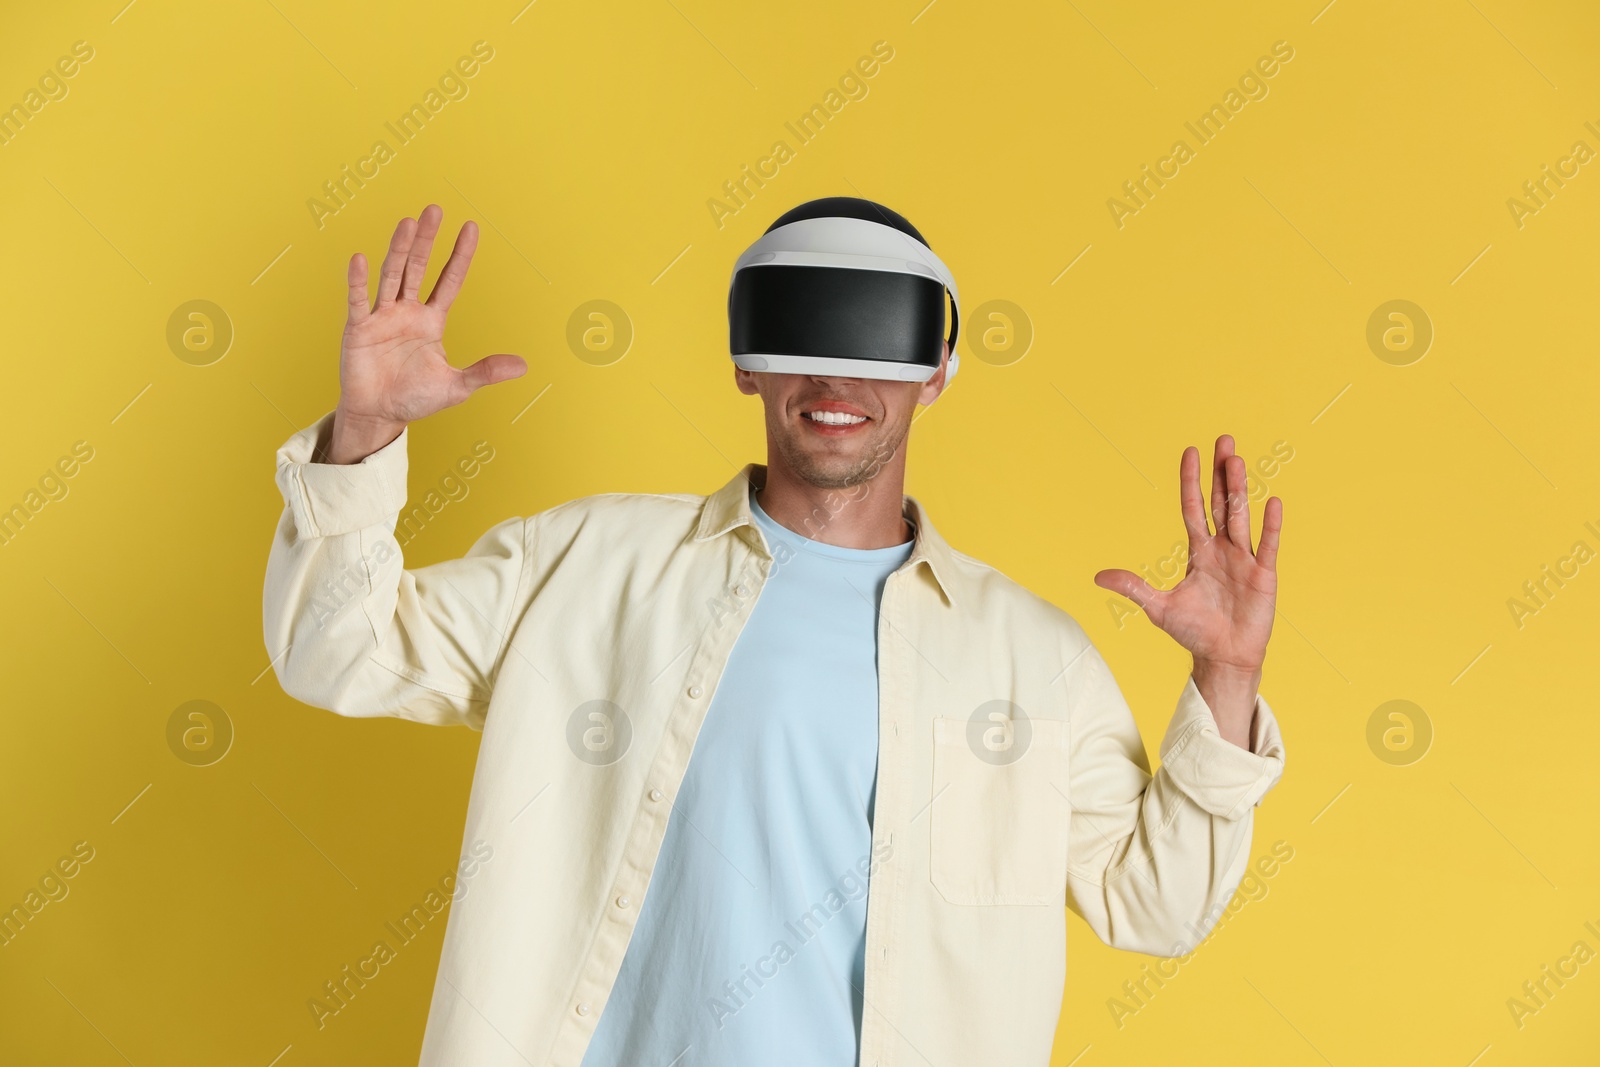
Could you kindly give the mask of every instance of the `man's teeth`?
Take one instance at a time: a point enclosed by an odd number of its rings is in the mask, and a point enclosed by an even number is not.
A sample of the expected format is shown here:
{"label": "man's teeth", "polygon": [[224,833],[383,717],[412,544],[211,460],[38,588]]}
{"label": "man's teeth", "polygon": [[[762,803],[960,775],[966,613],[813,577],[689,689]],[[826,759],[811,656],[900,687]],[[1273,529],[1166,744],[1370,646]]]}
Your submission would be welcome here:
{"label": "man's teeth", "polygon": [[827,411],[814,411],[805,413],[805,417],[817,422],[832,425],[850,425],[867,421],[865,417],[852,415],[847,413]]}

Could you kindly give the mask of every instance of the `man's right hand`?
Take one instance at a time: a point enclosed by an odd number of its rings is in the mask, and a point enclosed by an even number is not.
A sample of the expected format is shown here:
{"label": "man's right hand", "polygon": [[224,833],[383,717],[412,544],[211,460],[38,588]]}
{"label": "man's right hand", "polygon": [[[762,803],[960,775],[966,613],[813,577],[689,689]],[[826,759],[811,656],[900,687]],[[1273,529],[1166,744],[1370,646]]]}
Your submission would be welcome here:
{"label": "man's right hand", "polygon": [[348,266],[348,317],[343,336],[340,365],[340,397],[323,461],[341,464],[355,463],[395,440],[409,423],[466,400],[477,388],[524,375],[527,365],[518,355],[493,354],[463,369],[451,366],[441,343],[447,314],[464,281],[478,238],[478,228],[470,220],[462,226],[451,254],[426,302],[418,298],[443,210],[437,205],[428,205],[417,220],[405,218],[397,226],[380,273],[376,304],[368,307],[368,261],[358,251]]}

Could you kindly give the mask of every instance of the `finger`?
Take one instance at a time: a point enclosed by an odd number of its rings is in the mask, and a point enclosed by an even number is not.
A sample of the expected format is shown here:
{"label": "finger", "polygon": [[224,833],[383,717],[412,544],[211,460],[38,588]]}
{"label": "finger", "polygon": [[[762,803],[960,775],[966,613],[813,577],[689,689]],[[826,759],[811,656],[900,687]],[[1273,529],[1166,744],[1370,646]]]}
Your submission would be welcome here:
{"label": "finger", "polygon": [[436,204],[429,204],[419,216],[416,233],[405,266],[401,291],[401,299],[417,300],[423,282],[435,237],[442,219],[442,209]]}
{"label": "finger", "polygon": [[1218,437],[1214,450],[1211,501],[1211,514],[1214,532],[1220,535],[1224,534],[1226,519],[1226,497],[1225,470],[1227,457],[1233,454],[1233,441],[1230,435],[1225,434]]}
{"label": "finger", "polygon": [[365,256],[358,252],[350,260],[347,272],[348,294],[348,324],[355,324],[365,320],[370,313],[369,309],[367,285],[368,275],[368,266]]}
{"label": "finger", "polygon": [[1131,571],[1120,569],[1109,569],[1098,572],[1094,577],[1095,584],[1124,596],[1131,600],[1150,616],[1151,620],[1159,626],[1166,592],[1157,589]]}
{"label": "finger", "polygon": [[1250,525],[1247,483],[1244,461],[1234,454],[1226,460],[1227,498],[1227,538],[1235,544],[1241,545],[1248,551],[1250,547]]}
{"label": "finger", "polygon": [[522,376],[527,371],[527,365],[521,357],[509,354],[495,354],[486,357],[459,371],[458,377],[468,394],[482,387]]}
{"label": "finger", "polygon": [[1203,499],[1199,477],[1200,463],[1198,449],[1189,445],[1184,451],[1180,463],[1180,500],[1184,524],[1188,532],[1191,557],[1211,534],[1206,524]]}
{"label": "finger", "polygon": [[405,261],[416,230],[416,221],[407,216],[398,224],[381,268],[376,308],[383,308],[394,303],[401,286]]}
{"label": "finger", "polygon": [[1270,571],[1275,571],[1282,523],[1282,500],[1274,495],[1268,499],[1264,508],[1263,530],[1256,556],[1258,563]]}
{"label": "finger", "polygon": [[427,301],[429,305],[447,311],[459,292],[465,278],[478,242],[478,227],[470,220],[463,224],[450,255]]}

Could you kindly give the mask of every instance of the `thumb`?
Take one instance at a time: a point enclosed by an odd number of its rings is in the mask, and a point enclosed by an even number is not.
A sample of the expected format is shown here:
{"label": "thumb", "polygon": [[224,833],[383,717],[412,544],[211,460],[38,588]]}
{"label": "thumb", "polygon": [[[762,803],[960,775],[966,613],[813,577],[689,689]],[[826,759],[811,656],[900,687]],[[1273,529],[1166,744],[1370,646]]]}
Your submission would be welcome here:
{"label": "thumb", "polygon": [[469,392],[474,391],[485,386],[522,376],[527,371],[527,365],[521,357],[509,354],[495,354],[486,357],[461,370],[460,377]]}
{"label": "thumb", "polygon": [[1154,609],[1159,610],[1159,599],[1163,593],[1129,570],[1120,569],[1108,569],[1096,573],[1094,580],[1095,584],[1101,587],[1120,594],[1135,602],[1141,609],[1151,616],[1152,621],[1157,621]]}

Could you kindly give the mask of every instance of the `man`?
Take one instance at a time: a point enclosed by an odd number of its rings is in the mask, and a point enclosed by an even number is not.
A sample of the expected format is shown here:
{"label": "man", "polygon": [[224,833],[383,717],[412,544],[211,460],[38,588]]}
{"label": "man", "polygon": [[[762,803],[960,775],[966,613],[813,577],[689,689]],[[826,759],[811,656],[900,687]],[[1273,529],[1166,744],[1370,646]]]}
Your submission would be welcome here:
{"label": "man", "polygon": [[[483,730],[464,839],[493,847],[450,915],[422,1053],[423,1064],[515,1065],[1045,1065],[1064,986],[1067,908],[1112,946],[1166,956],[1185,955],[1215,923],[1247,866],[1254,808],[1282,775],[1283,747],[1273,714],[1257,690],[1274,611],[1281,502],[1268,500],[1260,545],[1252,551],[1244,466],[1227,435],[1217,439],[1207,527],[1196,448],[1183,451],[1180,497],[1190,550],[1186,578],[1162,592],[1125,570],[1100,571],[1095,582],[1129,597],[1194,657],[1153,777],[1137,727],[1105,662],[1072,617],[940,539],[921,503],[903,494],[907,434],[916,407],[940,396],[952,358],[948,343],[926,382],[735,369],[737,387],[764,404],[768,452],[711,495],[607,493],[493,526],[463,558],[406,571],[392,529],[405,506],[407,425],[526,369],[519,357],[496,354],[460,370],[448,364],[440,338],[476,246],[477,228],[466,222],[429,298],[420,289],[443,212],[434,205],[397,226],[370,307],[365,257],[352,257],[337,407],[280,449],[276,479],[286,501],[266,574],[264,633],[284,690],[305,702],[351,716],[389,715]],[[907,221],[880,205],[854,200],[851,210],[919,240]]]}

